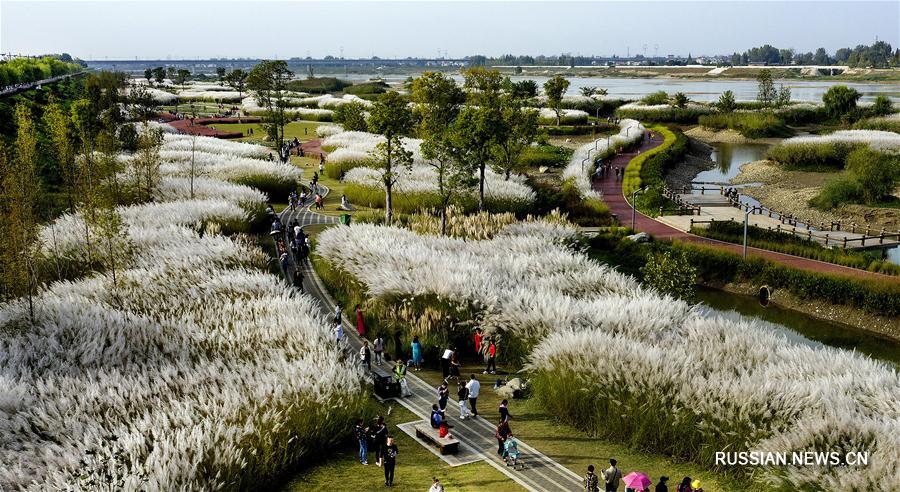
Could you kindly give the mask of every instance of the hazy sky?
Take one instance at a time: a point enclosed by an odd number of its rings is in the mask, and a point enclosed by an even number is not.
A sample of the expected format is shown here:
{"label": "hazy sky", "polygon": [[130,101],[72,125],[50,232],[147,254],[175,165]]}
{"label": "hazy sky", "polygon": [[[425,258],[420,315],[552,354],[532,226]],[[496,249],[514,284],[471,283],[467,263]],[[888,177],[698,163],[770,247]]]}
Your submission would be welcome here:
{"label": "hazy sky", "polygon": [[342,47],[344,57],[432,57],[445,52],[452,58],[475,54],[547,54],[620,55],[641,53],[658,54],[720,54],[743,50],[766,43],[809,52],[822,45],[831,52],[840,47],[870,44],[877,37],[897,46],[900,35],[900,1],[864,2],[843,1],[715,2],[347,2],[251,2],[247,1],[153,2],[33,2],[0,0],[0,51],[34,54],[64,51],[85,59],[248,57],[340,56]]}

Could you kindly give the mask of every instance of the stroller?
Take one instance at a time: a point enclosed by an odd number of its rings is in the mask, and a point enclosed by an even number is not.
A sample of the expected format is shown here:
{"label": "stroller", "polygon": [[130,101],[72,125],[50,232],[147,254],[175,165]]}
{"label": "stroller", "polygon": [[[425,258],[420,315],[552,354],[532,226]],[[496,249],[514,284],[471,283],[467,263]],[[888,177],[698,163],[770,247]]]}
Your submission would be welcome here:
{"label": "stroller", "polygon": [[504,446],[504,453],[503,457],[506,462],[507,466],[512,466],[516,470],[520,465],[524,470],[525,466],[520,460],[520,453],[518,449],[517,442],[514,436],[510,434],[506,440]]}

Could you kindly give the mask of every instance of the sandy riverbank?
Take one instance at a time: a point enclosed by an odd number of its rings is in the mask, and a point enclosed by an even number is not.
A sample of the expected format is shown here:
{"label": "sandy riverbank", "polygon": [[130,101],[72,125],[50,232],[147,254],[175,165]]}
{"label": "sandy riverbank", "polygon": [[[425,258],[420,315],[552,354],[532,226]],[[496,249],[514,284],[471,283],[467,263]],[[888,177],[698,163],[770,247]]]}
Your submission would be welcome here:
{"label": "sandy riverbank", "polygon": [[833,177],[836,173],[826,173],[795,171],[786,171],[771,161],[762,160],[745,164],[738,175],[731,182],[735,184],[761,183],[765,186],[743,188],[743,193],[756,199],[764,206],[799,218],[801,222],[815,224],[840,221],[845,224],[856,223],[862,227],[869,226],[874,232],[883,228],[893,231],[900,229],[900,209],[876,208],[853,204],[842,206],[830,211],[820,211],[809,206],[808,201],[816,195],[827,180]]}

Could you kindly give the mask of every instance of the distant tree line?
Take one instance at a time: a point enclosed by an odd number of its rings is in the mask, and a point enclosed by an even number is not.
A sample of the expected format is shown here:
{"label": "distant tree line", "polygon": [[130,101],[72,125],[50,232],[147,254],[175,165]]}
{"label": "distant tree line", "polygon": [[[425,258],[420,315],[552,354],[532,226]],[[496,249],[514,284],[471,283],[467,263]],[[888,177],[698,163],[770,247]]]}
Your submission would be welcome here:
{"label": "distant tree line", "polygon": [[879,68],[900,66],[900,49],[894,49],[890,44],[883,41],[878,41],[871,45],[858,45],[854,48],[839,48],[832,56],[823,48],[819,48],[814,52],[799,53],[792,49],[778,48],[768,44],[750,49],[742,53],[732,53],[731,58],[732,65],[746,65],[750,63],[764,63],[768,65],[831,65],[836,64],[854,67],[870,67]]}

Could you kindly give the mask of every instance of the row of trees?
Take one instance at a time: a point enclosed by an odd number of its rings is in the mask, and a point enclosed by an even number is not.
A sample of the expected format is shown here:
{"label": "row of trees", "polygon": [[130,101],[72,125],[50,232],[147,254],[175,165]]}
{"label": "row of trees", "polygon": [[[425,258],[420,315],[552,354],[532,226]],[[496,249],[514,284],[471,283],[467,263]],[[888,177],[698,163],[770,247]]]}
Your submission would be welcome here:
{"label": "row of trees", "polygon": [[45,56],[40,58],[16,58],[6,61],[0,61],[0,88],[18,84],[27,83],[81,71],[84,68],[69,57],[67,62],[59,57]]}
{"label": "row of trees", "polygon": [[777,48],[768,44],[750,49],[742,53],[732,53],[731,58],[732,65],[745,65],[749,63],[765,63],[769,65],[820,65],[843,64],[853,67],[874,67],[878,68],[900,66],[900,49],[894,50],[890,44],[883,41],[878,41],[870,45],[858,45],[854,48],[840,48],[832,56],[823,48],[819,48],[814,52],[799,53],[789,48]]}
{"label": "row of trees", "polygon": [[485,210],[485,173],[489,167],[508,178],[519,169],[520,157],[537,135],[537,113],[524,106],[525,100],[537,92],[533,80],[524,86],[512,83],[497,71],[473,67],[464,73],[464,82],[461,87],[451,78],[439,72],[427,72],[409,82],[411,102],[394,91],[383,93],[369,110],[357,103],[348,103],[338,108],[336,117],[347,130],[369,131],[384,136],[386,140],[377,146],[375,155],[385,193],[385,221],[392,222],[392,196],[397,180],[412,163],[412,155],[404,146],[402,137],[416,136],[422,139],[421,154],[436,171],[443,234],[446,229],[446,209],[457,199],[477,189],[479,209]]}
{"label": "row of trees", "polygon": [[[115,208],[120,205],[151,200],[159,179],[159,151],[162,141],[161,132],[146,129],[139,133],[127,122],[121,108],[124,79],[120,74],[103,72],[86,78],[83,95],[72,101],[52,100],[43,107],[32,107],[20,102],[15,109],[15,135],[0,142],[0,183],[3,199],[0,205],[0,233],[5,239],[0,244],[0,262],[2,266],[0,299],[22,298],[27,300],[31,320],[35,321],[33,299],[41,282],[53,278],[59,279],[84,274],[84,268],[101,268],[111,273],[113,284],[127,254],[128,245],[124,237],[123,224]],[[84,224],[83,231],[51,230],[52,235],[83,235],[86,250],[83,264],[66,264],[55,244],[39,245],[43,195],[48,192],[47,176],[61,176],[66,211],[78,213]],[[116,155],[130,145],[138,152],[123,165]],[[54,252],[47,261],[41,253],[42,245]],[[52,170],[40,169],[49,160]]]}

